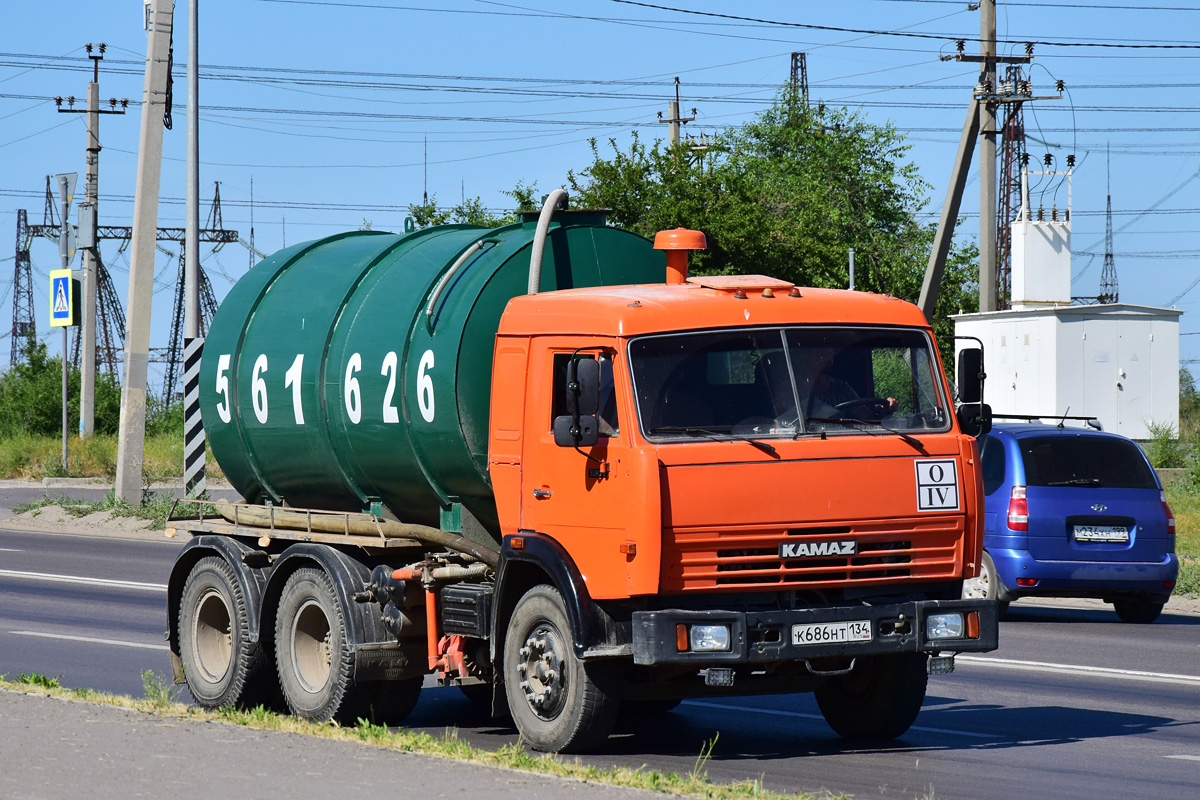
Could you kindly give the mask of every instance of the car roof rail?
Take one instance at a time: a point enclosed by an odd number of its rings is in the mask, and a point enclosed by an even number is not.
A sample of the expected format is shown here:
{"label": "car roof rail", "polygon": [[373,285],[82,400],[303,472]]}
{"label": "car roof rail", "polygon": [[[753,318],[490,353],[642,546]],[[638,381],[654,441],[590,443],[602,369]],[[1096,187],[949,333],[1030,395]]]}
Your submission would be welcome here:
{"label": "car roof rail", "polygon": [[1057,420],[1059,428],[1063,428],[1066,420],[1084,421],[1087,426],[1103,432],[1102,424],[1096,416],[1077,416],[1052,414],[1036,415],[1010,414],[992,412],[993,421],[1006,419],[1030,421]]}

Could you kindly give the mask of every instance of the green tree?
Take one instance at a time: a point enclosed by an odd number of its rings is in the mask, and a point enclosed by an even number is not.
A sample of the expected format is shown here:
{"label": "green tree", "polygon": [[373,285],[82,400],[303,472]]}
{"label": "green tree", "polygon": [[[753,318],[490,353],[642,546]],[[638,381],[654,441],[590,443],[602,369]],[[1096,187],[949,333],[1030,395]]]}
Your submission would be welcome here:
{"label": "green tree", "polygon": [[[0,436],[9,436],[22,432],[38,435],[61,435],[62,391],[62,361],[59,357],[49,358],[45,343],[31,336],[27,346],[27,361],[13,365],[0,378]],[[115,433],[119,425],[120,389],[115,379],[106,373],[97,373],[95,392],[95,430],[100,433]],[[78,431],[80,379],[79,370],[73,366],[68,366],[68,415],[70,432]]]}
{"label": "green tree", "polygon": [[516,207],[507,213],[496,215],[491,209],[487,208],[480,197],[470,198],[450,208],[441,208],[437,206],[436,195],[431,195],[423,205],[409,205],[409,211],[415,225],[420,228],[451,223],[473,225],[492,228],[520,222],[519,211],[539,208],[540,204],[535,201],[536,182],[529,184],[519,181],[512,190],[501,192],[514,200]]}
{"label": "green tree", "polygon": [[[692,271],[701,274],[765,274],[809,287],[847,287],[849,248],[855,249],[856,288],[917,301],[936,226],[920,222],[928,188],[913,165],[904,160],[908,149],[902,134],[890,125],[876,125],[845,109],[807,107],[784,92],[772,107],[747,124],[729,131],[700,160],[685,143],[671,148],[658,141],[649,147],[636,136],[626,152],[610,140],[611,155],[606,158],[592,140],[593,164],[568,176],[575,204],[612,209],[612,222],[649,238],[659,230],[685,226],[705,232],[709,249],[693,256]],[[946,358],[951,350],[949,314],[978,309],[973,244],[956,248],[950,256],[933,320]]]}

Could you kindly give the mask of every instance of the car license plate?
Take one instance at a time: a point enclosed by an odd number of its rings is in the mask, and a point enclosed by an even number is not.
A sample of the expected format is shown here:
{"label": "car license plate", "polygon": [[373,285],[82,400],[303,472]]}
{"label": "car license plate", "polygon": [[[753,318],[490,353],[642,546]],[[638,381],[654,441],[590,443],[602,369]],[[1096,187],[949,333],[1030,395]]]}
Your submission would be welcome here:
{"label": "car license plate", "polygon": [[861,620],[857,621],[793,625],[792,630],[792,643],[796,645],[872,641],[872,628],[869,621]]}
{"label": "car license plate", "polygon": [[1092,542],[1125,543],[1129,541],[1129,528],[1122,526],[1074,525],[1074,537],[1077,542]]}

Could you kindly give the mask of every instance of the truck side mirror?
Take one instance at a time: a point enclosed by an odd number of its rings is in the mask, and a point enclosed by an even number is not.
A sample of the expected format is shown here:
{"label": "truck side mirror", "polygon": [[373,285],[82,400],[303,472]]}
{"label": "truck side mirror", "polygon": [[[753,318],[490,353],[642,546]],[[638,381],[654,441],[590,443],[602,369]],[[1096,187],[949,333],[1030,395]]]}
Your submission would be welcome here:
{"label": "truck side mirror", "polygon": [[556,445],[563,447],[587,447],[595,445],[598,441],[599,375],[599,360],[589,358],[581,359],[572,358],[568,364],[565,391],[565,404],[568,414],[556,417],[553,424],[553,432]]}
{"label": "truck side mirror", "polygon": [[956,375],[956,381],[958,385],[959,402],[963,404],[972,404],[982,402],[984,381],[986,376],[983,367],[983,353],[981,348],[962,349],[959,354]]}
{"label": "truck side mirror", "polygon": [[553,425],[553,432],[555,444],[561,447],[589,447],[598,443],[598,424],[596,415],[586,415],[575,417],[563,415],[555,418]]}
{"label": "truck side mirror", "polygon": [[992,425],[992,413],[989,405],[982,403],[961,405],[957,412],[957,416],[960,428],[964,434],[977,438],[990,432]]}
{"label": "truck side mirror", "polygon": [[597,359],[585,358],[583,359],[572,359],[568,365],[565,405],[568,415],[593,416],[597,414],[599,403],[599,363]]}

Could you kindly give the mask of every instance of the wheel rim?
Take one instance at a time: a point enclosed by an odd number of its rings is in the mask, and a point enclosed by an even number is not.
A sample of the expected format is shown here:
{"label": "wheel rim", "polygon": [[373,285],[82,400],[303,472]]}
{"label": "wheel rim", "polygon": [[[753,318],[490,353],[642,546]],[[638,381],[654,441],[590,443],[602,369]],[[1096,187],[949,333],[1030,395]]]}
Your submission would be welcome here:
{"label": "wheel rim", "polygon": [[964,581],[964,588],[963,597],[966,599],[988,599],[991,576],[987,561],[983,560],[980,566],[980,574],[975,578]]}
{"label": "wheel rim", "polygon": [[233,649],[232,636],[232,618],[229,607],[221,593],[215,589],[207,589],[197,602],[193,618],[193,645],[196,661],[195,666],[208,683],[217,683],[227,674],[231,663]]}
{"label": "wheel rim", "polygon": [[316,600],[309,600],[302,605],[295,615],[291,628],[291,664],[294,674],[303,688],[310,693],[317,693],[324,687],[332,671],[332,632],[328,617]]}
{"label": "wheel rim", "polygon": [[531,710],[541,719],[550,720],[558,716],[566,701],[567,684],[564,669],[565,644],[558,629],[547,623],[542,623],[535,628],[527,638],[519,651],[520,659],[517,668],[520,678],[520,687]]}

